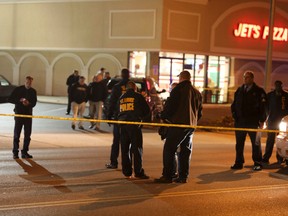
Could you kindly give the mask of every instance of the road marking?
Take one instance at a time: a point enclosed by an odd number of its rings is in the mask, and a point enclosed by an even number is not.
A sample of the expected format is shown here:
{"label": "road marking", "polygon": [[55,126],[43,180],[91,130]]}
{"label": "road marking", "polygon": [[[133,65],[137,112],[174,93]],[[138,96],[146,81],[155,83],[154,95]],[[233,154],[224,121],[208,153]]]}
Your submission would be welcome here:
{"label": "road marking", "polygon": [[74,205],[85,204],[98,203],[109,202],[130,201],[135,200],[156,199],[160,199],[180,197],[187,196],[206,195],[226,193],[247,192],[260,191],[267,190],[265,191],[271,190],[288,189],[288,184],[280,184],[282,185],[277,185],[255,186],[250,187],[230,188],[217,189],[207,190],[200,190],[180,192],[176,192],[156,194],[152,194],[124,196],[110,197],[92,198],[73,200],[56,201],[38,202],[19,204],[4,205],[0,205],[0,211],[5,211],[25,209],[38,208],[48,207],[63,206]]}

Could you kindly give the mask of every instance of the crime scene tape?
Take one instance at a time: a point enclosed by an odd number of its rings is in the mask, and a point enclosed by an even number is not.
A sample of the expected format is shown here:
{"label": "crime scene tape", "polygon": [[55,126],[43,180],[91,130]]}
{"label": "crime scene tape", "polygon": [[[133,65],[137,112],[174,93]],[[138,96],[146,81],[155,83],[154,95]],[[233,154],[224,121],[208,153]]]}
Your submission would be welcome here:
{"label": "crime scene tape", "polygon": [[1,114],[0,112],[0,116],[4,117],[4,116],[28,118],[43,119],[59,120],[74,121],[93,122],[105,123],[112,124],[122,124],[141,125],[145,126],[162,127],[160,126],[169,127],[189,128],[200,129],[218,130],[229,131],[239,131],[260,132],[266,132],[279,133],[279,130],[258,129],[248,128],[237,128],[229,127],[209,126],[201,126],[197,125],[197,126],[178,124],[157,123],[145,122],[136,122],[128,121],[108,120],[89,119],[83,118],[70,118],[66,117],[48,116],[39,116],[31,115],[11,114]]}

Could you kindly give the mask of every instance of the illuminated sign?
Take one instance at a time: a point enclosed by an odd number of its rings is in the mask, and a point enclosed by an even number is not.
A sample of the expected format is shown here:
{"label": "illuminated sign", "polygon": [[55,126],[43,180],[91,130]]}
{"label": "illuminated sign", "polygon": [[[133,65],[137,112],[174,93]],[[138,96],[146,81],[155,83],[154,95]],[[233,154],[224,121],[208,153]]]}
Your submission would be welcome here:
{"label": "illuminated sign", "polygon": [[[263,39],[267,39],[269,34],[269,26],[263,26],[252,24],[243,23],[239,23],[238,28],[236,29],[234,29],[234,36],[236,37],[249,38],[258,39],[262,38]],[[278,27],[274,27],[273,32],[273,40],[278,41],[288,41],[288,28]]]}

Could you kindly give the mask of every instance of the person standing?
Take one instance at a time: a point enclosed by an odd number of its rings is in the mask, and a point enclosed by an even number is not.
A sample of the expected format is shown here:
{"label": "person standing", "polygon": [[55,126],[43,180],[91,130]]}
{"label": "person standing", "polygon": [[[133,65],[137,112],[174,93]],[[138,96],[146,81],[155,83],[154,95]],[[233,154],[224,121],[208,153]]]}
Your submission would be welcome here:
{"label": "person standing", "polygon": [[[244,73],[244,84],[238,88],[234,95],[234,100],[231,106],[231,110],[235,123],[235,128],[249,128],[253,129],[262,128],[266,119],[266,113],[265,109],[266,103],[266,94],[263,88],[257,86],[254,80],[254,74],[251,70]],[[244,162],[244,146],[247,134],[249,135],[252,145],[252,158],[254,162],[253,170],[257,171],[262,170],[262,163],[261,165],[262,158],[261,145],[256,142],[256,132],[249,131],[245,130],[241,131],[235,130],[236,144],[236,155],[235,164],[230,169],[242,169]]]}
{"label": "person standing", "polygon": [[[135,125],[124,124],[120,125],[121,143],[122,167],[122,172],[126,177],[131,178],[133,170],[132,167],[132,157],[134,161],[134,172],[136,178],[145,179],[149,178],[145,173],[142,167],[143,141],[142,130],[140,125]],[[141,94],[136,92],[137,91],[137,87],[135,83],[131,81],[127,82],[127,91],[121,96],[119,101],[120,111],[118,116],[118,120],[123,121],[141,122],[147,116],[150,114],[150,109],[145,99]]]}
{"label": "person standing", "polygon": [[[130,74],[129,70],[125,68],[121,70],[121,74],[122,80],[113,87],[112,90],[111,96],[109,102],[108,117],[107,115],[108,120],[116,120],[118,119],[119,109],[118,103],[120,96],[126,92],[126,86],[129,80]],[[113,140],[111,148],[110,161],[110,163],[106,164],[106,168],[110,169],[114,169],[118,168],[119,144],[120,146],[120,129],[118,124],[113,124]]]}
{"label": "person standing", "polygon": [[[36,90],[32,86],[33,79],[31,76],[27,76],[25,80],[25,84],[18,87],[14,89],[8,100],[11,103],[15,104],[14,110],[15,114],[32,115],[33,109],[37,102],[37,94]],[[32,127],[32,118],[16,117],[15,118],[14,134],[13,143],[13,158],[18,159],[20,137],[22,128],[24,127],[24,137],[23,148],[21,151],[21,158],[34,158],[28,152],[31,139]]]}
{"label": "person standing", "polygon": [[[185,183],[188,181],[190,161],[191,157],[192,149],[192,139],[195,128],[168,127],[167,136],[164,144],[163,155],[163,169],[162,176],[154,181],[160,183],[170,183],[174,181],[178,183]],[[191,76],[189,72],[184,70],[179,75],[179,82],[175,88],[171,92],[170,96],[165,105],[164,109],[161,113],[160,118],[173,124],[182,124],[187,125],[196,126],[198,121],[202,115],[202,97],[200,92],[194,87],[192,85],[190,80]],[[171,179],[175,173],[174,166],[175,154],[179,146],[180,148],[179,156],[178,163],[179,161],[178,171],[179,177],[175,179]]]}
{"label": "person standing", "polygon": [[107,86],[108,83],[111,79],[110,72],[106,71],[104,74],[104,76],[103,81],[106,86]]}
{"label": "person standing", "polygon": [[[88,88],[86,84],[85,85],[85,80],[84,76],[80,76],[78,82],[72,85],[71,90],[71,103],[73,114],[73,118],[77,118],[79,115],[79,118],[83,118],[83,114],[85,110],[85,106],[88,98]],[[81,120],[80,120],[78,124],[79,129],[84,130],[83,124]],[[76,121],[73,121],[71,126],[74,131],[75,129]]]}
{"label": "person standing", "polygon": [[[279,130],[279,125],[281,121],[281,120],[284,116],[288,115],[288,93],[283,90],[281,81],[278,80],[274,82],[275,89],[267,94],[267,113],[268,117],[267,122],[267,129],[270,130]],[[276,133],[270,132],[268,132],[267,136],[265,152],[262,162],[267,165],[269,164],[269,160],[272,154],[275,141]],[[279,164],[283,163],[283,158],[279,155],[277,153],[276,157]]]}
{"label": "person standing", "polygon": [[68,101],[66,115],[69,115],[71,110],[71,96],[70,91],[71,93],[71,88],[73,85],[74,84],[78,82],[79,78],[79,74],[78,70],[74,70],[72,74],[68,77],[66,81],[66,85],[68,86],[67,90],[68,96]]}
{"label": "person standing", "polygon": [[[102,74],[100,73],[99,73],[93,77],[93,82],[92,82],[88,85],[88,89],[89,95],[88,94],[89,104],[89,115],[91,119],[98,119],[98,120],[102,119],[102,110],[103,102],[104,102],[106,98],[108,93],[107,86],[102,82],[103,78]],[[100,129],[100,122],[94,123],[95,122],[91,122],[91,124],[89,128],[92,129],[95,125],[95,130]]]}

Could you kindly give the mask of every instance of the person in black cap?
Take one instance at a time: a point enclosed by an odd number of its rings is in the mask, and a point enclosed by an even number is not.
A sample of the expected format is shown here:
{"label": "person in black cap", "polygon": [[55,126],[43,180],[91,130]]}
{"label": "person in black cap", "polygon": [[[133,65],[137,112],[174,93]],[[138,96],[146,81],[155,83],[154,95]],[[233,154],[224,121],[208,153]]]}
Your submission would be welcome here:
{"label": "person in black cap", "polygon": [[[231,110],[235,123],[235,128],[249,128],[254,129],[263,128],[264,123],[266,119],[266,94],[263,88],[259,87],[254,81],[254,73],[251,71],[246,71],[243,76],[244,84],[238,88],[234,95],[234,100],[231,106]],[[252,158],[254,162],[253,170],[258,171],[262,170],[262,156],[261,147],[256,140],[256,131],[239,130],[235,130],[236,144],[236,155],[235,164],[230,167],[234,170],[242,169],[245,161],[244,158],[244,147],[247,134],[249,135],[251,141],[252,147]]]}
{"label": "person in black cap", "polygon": [[[126,92],[126,86],[129,80],[130,74],[129,70],[125,68],[121,70],[121,74],[122,80],[113,87],[112,90],[111,96],[109,102],[108,114],[107,116],[108,120],[117,120],[118,118],[119,110],[118,103],[120,96]],[[120,130],[119,125],[115,124],[113,126],[113,142],[111,147],[110,162],[110,163],[105,166],[109,169],[114,169],[118,168],[119,144],[120,146]]]}
{"label": "person in black cap", "polygon": [[[163,155],[163,169],[162,176],[154,181],[158,183],[172,183],[173,181],[177,183],[187,183],[189,174],[189,169],[192,150],[193,145],[192,140],[195,129],[192,128],[168,127],[167,136],[164,144]],[[179,75],[179,84],[171,91],[170,96],[165,105],[164,109],[161,113],[160,118],[173,124],[178,124],[196,126],[198,121],[202,115],[202,97],[200,92],[194,87],[192,85],[190,80],[191,78],[189,71],[182,71]],[[175,156],[178,147],[180,147],[179,157],[178,162],[179,162],[178,171],[179,176],[175,179],[173,179],[175,172],[174,166]]]}
{"label": "person in black cap", "polygon": [[[267,122],[267,129],[272,130],[279,130],[279,125],[281,121],[281,120],[284,116],[288,115],[288,93],[283,90],[282,87],[282,82],[278,80],[274,82],[275,88],[275,89],[267,94],[267,113],[268,117]],[[263,164],[267,165],[269,164],[269,160],[272,154],[275,141],[275,139],[276,133],[270,133],[269,131],[267,138],[266,144],[265,153],[263,156]],[[277,153],[276,157],[279,164],[283,163],[283,158],[279,155]]]}
{"label": "person in black cap", "polygon": [[[8,100],[11,103],[15,104],[14,110],[15,114],[32,115],[33,108],[37,102],[37,94],[36,90],[32,86],[33,79],[31,76],[27,76],[25,80],[25,84],[18,87],[14,89]],[[13,158],[18,159],[20,137],[21,133],[22,127],[24,127],[24,139],[23,148],[21,151],[21,158],[32,158],[32,155],[28,154],[31,137],[32,127],[32,118],[15,117],[14,135],[13,142]]]}
{"label": "person in black cap", "polygon": [[68,77],[66,81],[66,85],[68,86],[67,90],[68,96],[68,101],[66,115],[69,115],[71,110],[71,102],[72,104],[71,97],[71,89],[73,85],[74,84],[78,82],[80,75],[79,77],[79,73],[78,70],[74,70],[72,74]]}
{"label": "person in black cap", "polygon": [[[142,131],[140,125],[136,125],[122,124],[120,126],[121,130],[121,144],[122,166],[122,171],[125,176],[129,178],[132,177],[132,171],[133,173],[132,164],[132,157],[134,161],[134,172],[136,178],[145,179],[149,178],[145,173],[142,167],[143,140]],[[144,97],[139,93],[137,93],[137,87],[135,83],[130,80],[127,84],[127,91],[120,97],[119,101],[120,111],[118,116],[118,120],[123,121],[141,122],[144,118],[150,114],[150,109]]]}

